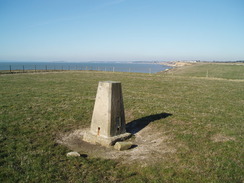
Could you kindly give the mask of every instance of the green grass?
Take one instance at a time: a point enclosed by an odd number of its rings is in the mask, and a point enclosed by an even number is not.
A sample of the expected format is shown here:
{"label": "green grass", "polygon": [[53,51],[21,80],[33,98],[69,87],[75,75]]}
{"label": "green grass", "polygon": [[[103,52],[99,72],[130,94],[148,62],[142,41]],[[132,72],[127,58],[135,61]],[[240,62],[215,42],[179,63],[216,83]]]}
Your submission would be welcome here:
{"label": "green grass", "polygon": [[220,64],[212,63],[213,64],[206,63],[202,63],[200,64],[194,65],[181,68],[177,68],[173,74],[177,76],[197,77],[222,78],[223,79],[244,79],[244,64],[240,63],[239,64],[233,63],[234,64],[228,63],[218,63]]}
{"label": "green grass", "polygon": [[[215,64],[205,64],[182,68],[172,74],[157,74],[153,75],[132,73],[91,72],[85,71],[48,73],[0,75],[0,182],[243,182],[243,133],[244,99],[243,66],[230,66]],[[102,80],[116,80],[122,82],[125,110],[133,114],[134,119],[164,112],[172,114],[172,116],[151,123],[163,133],[171,137],[169,145],[178,150],[174,153],[169,153],[159,159],[157,164],[141,168],[139,161],[133,165],[122,165],[117,161],[94,158],[90,156],[78,158],[67,158],[66,153],[70,151],[65,147],[56,143],[56,139],[62,134],[70,132],[78,128],[88,127],[90,123],[98,81]],[[214,142],[213,137],[220,134],[233,140]],[[209,78],[206,78],[206,67],[209,73]],[[213,70],[216,75],[211,75]]]}

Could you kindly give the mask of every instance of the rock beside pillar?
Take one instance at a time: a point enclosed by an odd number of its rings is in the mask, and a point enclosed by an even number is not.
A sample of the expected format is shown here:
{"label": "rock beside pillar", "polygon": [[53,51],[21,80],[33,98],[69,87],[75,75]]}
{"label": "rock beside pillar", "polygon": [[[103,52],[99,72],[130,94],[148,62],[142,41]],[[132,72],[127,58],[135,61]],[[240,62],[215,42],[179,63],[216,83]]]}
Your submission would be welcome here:
{"label": "rock beside pillar", "polygon": [[133,143],[132,145],[132,142],[116,142],[114,146],[114,148],[120,151],[125,150],[127,150],[132,147]]}

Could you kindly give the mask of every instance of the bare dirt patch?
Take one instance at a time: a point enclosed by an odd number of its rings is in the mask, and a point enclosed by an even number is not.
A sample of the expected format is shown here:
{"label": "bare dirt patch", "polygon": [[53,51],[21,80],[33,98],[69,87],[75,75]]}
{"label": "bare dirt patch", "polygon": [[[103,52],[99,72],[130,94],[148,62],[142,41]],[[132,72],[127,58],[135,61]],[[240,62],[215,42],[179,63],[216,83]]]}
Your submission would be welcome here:
{"label": "bare dirt patch", "polygon": [[58,143],[62,144],[74,151],[76,151],[82,154],[87,154],[88,156],[101,158],[118,160],[124,164],[128,164],[138,162],[143,166],[150,164],[156,163],[158,160],[163,158],[166,153],[175,153],[176,149],[170,146],[171,137],[167,136],[163,133],[152,127],[152,124],[150,124],[138,132],[134,134],[134,135],[131,139],[127,140],[130,141],[134,144],[132,148],[128,150],[124,151],[119,151],[114,149],[113,147],[109,148],[103,147],[104,146],[90,144],[82,140],[84,134],[88,129],[80,129],[73,132],[69,134],[63,135],[58,141]]}
{"label": "bare dirt patch", "polygon": [[223,142],[232,141],[236,139],[234,137],[230,137],[222,134],[214,134],[216,135],[212,136],[211,140],[214,142]]}

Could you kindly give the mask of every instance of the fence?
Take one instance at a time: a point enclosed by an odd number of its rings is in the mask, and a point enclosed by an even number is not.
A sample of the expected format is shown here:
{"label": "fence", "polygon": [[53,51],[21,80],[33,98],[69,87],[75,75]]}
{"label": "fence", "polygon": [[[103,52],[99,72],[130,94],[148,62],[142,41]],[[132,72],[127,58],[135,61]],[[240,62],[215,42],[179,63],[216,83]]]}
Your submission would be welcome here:
{"label": "fence", "polygon": [[[97,71],[116,72],[130,72],[147,73],[151,74],[152,73],[152,69],[150,68],[143,68],[137,67],[139,68],[125,67],[118,67],[90,66],[69,65],[10,65],[6,66],[5,64],[4,68],[0,68],[0,74],[6,74],[25,73],[45,72],[49,72],[68,71]],[[156,72],[158,71],[153,71]]]}

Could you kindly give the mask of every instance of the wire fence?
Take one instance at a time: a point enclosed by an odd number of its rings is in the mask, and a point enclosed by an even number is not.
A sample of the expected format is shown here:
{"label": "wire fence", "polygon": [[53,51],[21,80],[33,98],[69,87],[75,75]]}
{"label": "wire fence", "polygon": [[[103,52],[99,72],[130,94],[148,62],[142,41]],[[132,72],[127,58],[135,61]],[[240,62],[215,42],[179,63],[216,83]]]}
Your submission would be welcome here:
{"label": "wire fence", "polygon": [[6,74],[25,73],[45,72],[51,72],[70,71],[96,71],[115,72],[130,72],[147,73],[151,74],[152,73],[152,69],[150,68],[143,68],[137,67],[139,68],[123,67],[114,67],[94,66],[88,66],[70,65],[9,65],[1,69],[0,70],[0,74]]}

